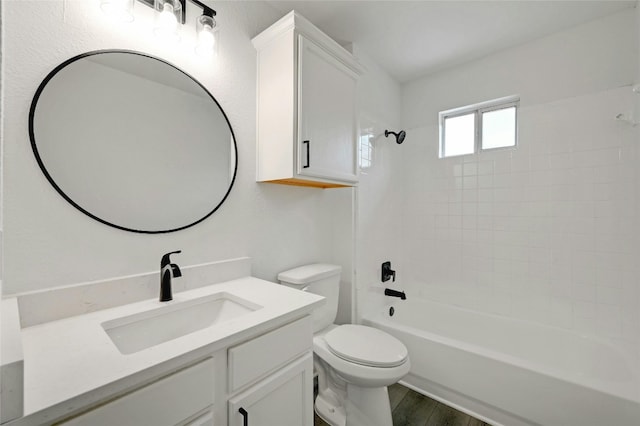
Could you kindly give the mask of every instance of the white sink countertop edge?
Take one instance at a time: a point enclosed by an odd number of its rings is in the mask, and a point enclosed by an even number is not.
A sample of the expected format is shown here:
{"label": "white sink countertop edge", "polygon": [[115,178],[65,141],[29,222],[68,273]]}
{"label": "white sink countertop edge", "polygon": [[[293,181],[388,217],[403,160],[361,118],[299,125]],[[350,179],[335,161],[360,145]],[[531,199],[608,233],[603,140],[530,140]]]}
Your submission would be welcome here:
{"label": "white sink countertop edge", "polygon": [[[98,401],[106,396],[104,387],[111,384],[109,394],[123,391],[146,378],[131,376],[179,357],[185,358],[181,362],[189,362],[190,354],[195,359],[240,342],[257,332],[263,332],[309,313],[315,307],[323,303],[322,297],[252,277],[246,277],[175,294],[173,302],[160,302],[156,299],[139,302],[24,328],[21,333],[24,352],[24,418],[60,404],[55,413],[70,413],[85,405]],[[247,314],[128,355],[122,355],[102,327],[103,322],[158,308],[166,304],[174,304],[220,292],[227,292],[262,306],[262,308]],[[175,367],[167,364],[167,371]],[[159,371],[153,374],[163,374]]]}

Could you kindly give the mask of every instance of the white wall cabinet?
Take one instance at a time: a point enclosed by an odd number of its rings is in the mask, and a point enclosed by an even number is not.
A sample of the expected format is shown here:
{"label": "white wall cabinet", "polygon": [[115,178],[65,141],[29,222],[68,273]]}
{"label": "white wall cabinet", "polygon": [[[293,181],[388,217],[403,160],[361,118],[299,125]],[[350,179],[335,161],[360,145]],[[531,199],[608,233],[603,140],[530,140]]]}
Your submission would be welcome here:
{"label": "white wall cabinet", "polygon": [[351,54],[301,16],[293,11],[252,40],[258,53],[257,181],[326,188],[357,185],[357,131],[356,95],[357,81],[363,70]]}
{"label": "white wall cabinet", "polygon": [[54,424],[64,426],[138,426],[143,425],[166,426],[220,426],[225,425],[279,426],[286,425],[313,426],[313,385],[312,332],[310,316],[306,316],[267,332],[253,336],[232,347],[219,350],[202,360],[188,362],[185,366],[143,386],[133,386],[130,391],[116,398],[106,397],[104,403],[94,408]]}

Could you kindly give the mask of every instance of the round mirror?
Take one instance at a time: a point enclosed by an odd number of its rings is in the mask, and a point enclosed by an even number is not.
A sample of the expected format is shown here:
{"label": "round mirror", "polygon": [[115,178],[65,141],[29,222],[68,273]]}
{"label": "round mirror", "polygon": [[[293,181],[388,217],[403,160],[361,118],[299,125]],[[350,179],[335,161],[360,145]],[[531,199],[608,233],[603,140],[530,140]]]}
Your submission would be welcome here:
{"label": "round mirror", "polygon": [[227,197],[234,183],[237,167],[237,149],[234,134],[225,113],[215,99],[199,82],[169,63],[137,52],[109,50],[86,53],[70,59],[54,69],[38,87],[30,108],[29,129],[33,151],[40,167],[51,184],[67,201],[87,215],[107,225],[124,230],[143,233],[164,233],[180,230],[199,223],[217,210]]}

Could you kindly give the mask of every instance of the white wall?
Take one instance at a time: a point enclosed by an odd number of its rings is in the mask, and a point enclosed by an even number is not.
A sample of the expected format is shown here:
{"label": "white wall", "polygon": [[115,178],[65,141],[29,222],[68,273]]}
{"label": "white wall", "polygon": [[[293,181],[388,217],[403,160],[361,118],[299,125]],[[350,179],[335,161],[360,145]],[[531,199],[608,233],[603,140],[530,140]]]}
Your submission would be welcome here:
{"label": "white wall", "polygon": [[[278,271],[308,262],[331,260],[334,252],[332,231],[335,221],[350,220],[333,214],[335,202],[342,203],[344,199],[330,191],[255,183],[256,57],[250,39],[278,19],[281,15],[260,2],[214,2],[221,28],[219,57],[216,63],[200,60],[187,48],[161,46],[151,35],[152,10],[136,3],[136,21],[132,24],[113,24],[100,12],[98,1],[3,1],[3,58],[7,59],[2,82],[4,93],[2,108],[4,123],[2,131],[4,164],[3,175],[4,265],[4,295],[151,271],[158,269],[161,253],[181,248],[184,252],[174,259],[182,266],[248,255],[253,258],[253,274],[274,281]],[[215,96],[229,117],[237,139],[239,154],[238,178],[228,200],[215,214],[197,226],[175,233],[160,235],[141,235],[112,229],[89,218],[64,201],[48,183],[35,162],[27,135],[29,106],[35,90],[47,73],[64,60],[83,52],[110,48],[130,49],[144,52],[171,62],[196,78]],[[184,46],[194,41],[191,33],[183,35]],[[341,210],[350,210],[339,203]]]}
{"label": "white wall", "polygon": [[[640,339],[640,269],[637,258],[640,247],[638,148],[638,130],[613,118],[631,108],[634,101],[630,86],[636,75],[638,48],[634,9],[630,9],[411,83],[403,87],[403,118],[408,129],[401,188],[403,195],[403,248],[407,288],[414,294],[491,313],[534,321],[603,336],[628,349],[637,350]],[[515,94],[521,95],[518,148],[438,160],[438,111]]]}
{"label": "white wall", "polygon": [[410,128],[436,123],[440,111],[501,96],[495,94],[520,94],[524,105],[543,103],[629,84],[637,63],[636,36],[634,22],[634,9],[628,9],[610,17],[602,18],[566,31],[462,65],[404,85],[402,118],[404,125]]}

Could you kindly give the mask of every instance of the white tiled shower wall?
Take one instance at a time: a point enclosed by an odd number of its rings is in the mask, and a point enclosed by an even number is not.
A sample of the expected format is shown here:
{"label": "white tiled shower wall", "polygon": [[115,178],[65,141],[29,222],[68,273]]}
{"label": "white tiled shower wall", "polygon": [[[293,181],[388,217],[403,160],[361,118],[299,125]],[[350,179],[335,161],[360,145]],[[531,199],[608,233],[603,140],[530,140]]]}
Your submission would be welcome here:
{"label": "white tiled shower wall", "polygon": [[[637,42],[635,38],[635,12],[630,10],[468,65],[451,73],[445,83],[468,89],[468,98],[458,95],[461,105],[452,105],[427,90],[437,82],[440,90],[446,91],[438,77],[405,87],[405,111],[412,109],[404,157],[403,194],[403,284],[408,293],[485,312],[571,329],[607,338],[623,348],[640,353],[640,214],[639,129],[613,119],[617,114],[632,111],[637,100],[631,89],[637,66]],[[518,148],[497,150],[461,157],[438,159],[437,111],[516,93],[521,94]],[[535,82],[512,76],[501,82],[501,73],[477,72],[498,69],[500,64],[513,65],[504,71],[517,74],[526,67],[533,76],[537,62],[544,64]],[[588,51],[601,63],[606,58],[606,68],[593,69],[580,62]],[[564,68],[553,81],[553,69],[563,60],[573,61],[573,75]],[[432,94],[419,111],[430,115],[421,120],[415,109],[417,97]],[[463,79],[471,74],[490,80],[484,87],[472,87],[483,82]],[[582,38],[584,45],[567,45],[566,40]]]}
{"label": "white tiled shower wall", "polygon": [[[539,320],[559,326],[592,327],[613,336],[622,337],[621,312],[614,312],[608,307],[637,299],[638,199],[636,129],[612,119],[620,105],[628,105],[632,95],[629,87],[609,91],[521,109],[519,143],[516,150],[502,150],[443,160],[437,160],[437,143],[418,151],[424,170],[404,185],[407,192],[405,220],[405,280],[426,282],[430,287],[424,294],[437,300],[453,296],[456,303],[506,315]],[[427,128],[420,131],[426,139],[438,129]]]}

